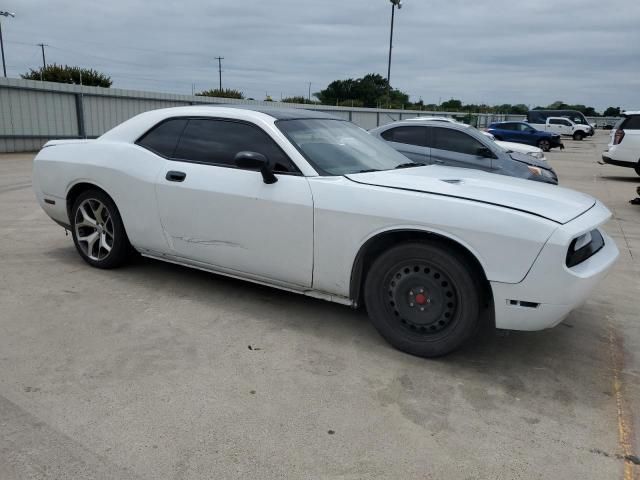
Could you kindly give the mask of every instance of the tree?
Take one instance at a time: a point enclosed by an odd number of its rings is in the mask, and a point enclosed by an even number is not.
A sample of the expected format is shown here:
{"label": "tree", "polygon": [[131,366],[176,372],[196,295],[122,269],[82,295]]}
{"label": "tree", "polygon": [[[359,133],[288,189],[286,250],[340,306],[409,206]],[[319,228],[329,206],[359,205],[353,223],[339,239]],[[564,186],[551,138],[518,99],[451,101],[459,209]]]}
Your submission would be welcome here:
{"label": "tree", "polygon": [[462,110],[462,103],[460,100],[454,99],[453,98],[449,100],[441,103],[440,108],[441,110],[448,111],[458,111]]}
{"label": "tree", "polygon": [[620,111],[620,107],[609,107],[603,112],[603,116],[608,117],[616,117],[620,116],[621,112]]}
{"label": "tree", "polygon": [[32,80],[41,80],[60,83],[80,84],[90,86],[95,86],[109,88],[113,83],[110,77],[92,69],[88,69],[75,66],[51,64],[43,68],[36,69],[30,69],[26,74],[21,74],[21,78]]}
{"label": "tree", "polygon": [[233,89],[211,89],[196,93],[196,96],[201,96],[214,97],[225,98],[244,99],[244,95],[243,92]]}
{"label": "tree", "polygon": [[330,83],[327,88],[315,94],[321,103],[329,105],[338,105],[342,104],[350,106],[352,104],[370,108],[382,106],[389,106],[393,108],[400,108],[404,105],[409,103],[409,95],[396,89],[391,89],[387,98],[387,89],[388,83],[386,79],[378,74],[368,74],[363,77],[356,79],[336,80]]}

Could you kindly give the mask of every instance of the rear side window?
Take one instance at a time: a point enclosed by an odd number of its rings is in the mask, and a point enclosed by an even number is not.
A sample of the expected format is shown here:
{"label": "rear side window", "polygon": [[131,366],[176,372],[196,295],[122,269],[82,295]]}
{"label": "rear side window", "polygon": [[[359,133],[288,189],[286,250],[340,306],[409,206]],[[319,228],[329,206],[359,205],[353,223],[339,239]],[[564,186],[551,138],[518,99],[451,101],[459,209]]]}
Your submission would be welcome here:
{"label": "rear side window", "polygon": [[620,128],[634,130],[640,130],[640,115],[634,115],[636,116],[631,116],[627,118],[621,126]]}
{"label": "rear side window", "polygon": [[154,127],[135,143],[165,157],[172,157],[180,137],[188,121],[182,118],[165,120]]}
{"label": "rear side window", "polygon": [[274,172],[297,172],[297,169],[286,155],[270,137],[258,127],[239,122],[213,119],[190,119],[183,132],[174,154],[175,158],[194,162],[228,166],[235,166],[234,159],[236,154],[241,151],[251,151],[263,154],[274,163]]}
{"label": "rear side window", "polygon": [[480,142],[471,136],[463,132],[456,130],[440,128],[433,128],[433,147],[437,149],[477,156],[479,149],[485,147]]}
{"label": "rear side window", "polygon": [[419,146],[426,146],[426,128],[421,127],[401,126],[403,127],[398,127],[387,130],[380,135],[387,141]]}
{"label": "rear side window", "polygon": [[514,124],[507,123],[503,123],[501,124],[497,124],[495,128],[503,130],[514,130],[513,125]]}
{"label": "rear side window", "polygon": [[566,123],[564,121],[557,119],[550,119],[549,122],[549,124],[561,125],[565,125]]}

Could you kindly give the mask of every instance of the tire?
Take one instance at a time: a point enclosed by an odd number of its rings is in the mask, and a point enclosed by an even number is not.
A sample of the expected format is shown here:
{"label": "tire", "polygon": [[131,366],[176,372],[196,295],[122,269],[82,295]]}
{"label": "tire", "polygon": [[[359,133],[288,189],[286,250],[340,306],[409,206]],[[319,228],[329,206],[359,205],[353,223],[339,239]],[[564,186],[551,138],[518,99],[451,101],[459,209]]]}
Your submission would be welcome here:
{"label": "tire", "polygon": [[538,141],[538,147],[542,149],[544,152],[548,152],[551,150],[551,146],[550,141],[545,139],[542,139]]}
{"label": "tire", "polygon": [[573,139],[577,141],[581,141],[585,138],[585,134],[583,132],[579,131],[578,131],[573,134]]}
{"label": "tire", "polygon": [[636,173],[636,174],[640,176],[640,160],[637,165],[634,168],[634,169]]}
{"label": "tire", "polygon": [[76,249],[85,262],[94,267],[105,269],[110,269],[118,267],[126,263],[132,250],[119,212],[114,202],[107,194],[100,190],[94,189],[82,192],[74,202],[70,214],[72,235]]}
{"label": "tire", "polygon": [[392,346],[404,352],[421,357],[435,357],[447,354],[457,349],[475,333],[479,324],[481,305],[481,285],[475,272],[461,260],[459,253],[447,246],[433,243],[405,243],[392,248],[380,255],[372,264],[365,281],[364,298],[369,317],[377,330]]}

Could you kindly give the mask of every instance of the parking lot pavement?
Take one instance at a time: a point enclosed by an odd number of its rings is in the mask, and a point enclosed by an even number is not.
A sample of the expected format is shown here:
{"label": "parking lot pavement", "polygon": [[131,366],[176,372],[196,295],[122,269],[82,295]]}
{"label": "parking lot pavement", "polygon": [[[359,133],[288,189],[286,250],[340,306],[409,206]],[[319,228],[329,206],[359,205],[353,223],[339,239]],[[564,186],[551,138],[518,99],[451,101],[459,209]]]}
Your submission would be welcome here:
{"label": "parking lot pavement", "polygon": [[393,350],[378,336],[364,314],[341,306],[154,261],[141,260],[121,270],[102,271],[88,267],[75,252],[71,239],[38,208],[29,185],[32,155],[0,155],[0,478],[144,478],[298,478],[633,479],[640,469],[623,456],[639,455],[635,433],[640,427],[640,324],[640,207],[627,204],[640,180],[631,170],[596,164],[607,140],[603,131],[596,138],[580,142],[566,141],[566,150],[548,154],[563,184],[591,194],[606,202],[616,216],[607,226],[621,250],[620,262],[590,300],[557,328],[541,332],[486,333],[462,351],[438,360],[421,360]]}

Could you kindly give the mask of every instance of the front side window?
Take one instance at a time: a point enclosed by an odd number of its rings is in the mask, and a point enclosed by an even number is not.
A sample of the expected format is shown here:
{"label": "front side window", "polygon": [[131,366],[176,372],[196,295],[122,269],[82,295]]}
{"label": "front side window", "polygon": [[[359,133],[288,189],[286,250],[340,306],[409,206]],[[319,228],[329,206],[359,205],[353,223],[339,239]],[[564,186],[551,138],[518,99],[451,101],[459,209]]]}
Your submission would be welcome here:
{"label": "front side window", "polygon": [[419,146],[426,146],[426,127],[402,126],[387,130],[381,134],[385,140],[404,144]]}
{"label": "front side window", "polygon": [[564,125],[565,123],[564,121],[557,119],[550,119],[549,122],[549,124],[558,125]]}
{"label": "front side window", "polygon": [[520,124],[518,124],[518,130],[525,132],[533,132],[534,130],[533,128],[526,124],[522,123]]}
{"label": "front side window", "polygon": [[296,172],[297,170],[288,157],[267,134],[258,127],[241,122],[212,119],[189,119],[173,156],[177,159],[209,164],[235,166],[234,159],[237,153],[241,151],[250,151],[263,154],[275,164],[274,172]]}
{"label": "front side window", "polygon": [[279,120],[275,124],[298,150],[321,175],[329,176],[344,175],[366,171],[390,170],[402,165],[406,165],[409,161],[406,157],[395,150],[383,141],[371,135],[359,127],[347,121],[334,119],[297,119],[295,120]]}
{"label": "front side window", "polygon": [[461,131],[451,129],[439,128],[433,128],[433,148],[464,154],[477,156],[479,148],[485,148],[480,142],[468,134]]}
{"label": "front side window", "polygon": [[135,143],[165,157],[172,157],[180,137],[187,123],[187,119],[181,118],[174,118],[162,122],[157,125],[148,132]]}

